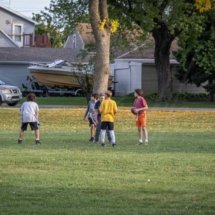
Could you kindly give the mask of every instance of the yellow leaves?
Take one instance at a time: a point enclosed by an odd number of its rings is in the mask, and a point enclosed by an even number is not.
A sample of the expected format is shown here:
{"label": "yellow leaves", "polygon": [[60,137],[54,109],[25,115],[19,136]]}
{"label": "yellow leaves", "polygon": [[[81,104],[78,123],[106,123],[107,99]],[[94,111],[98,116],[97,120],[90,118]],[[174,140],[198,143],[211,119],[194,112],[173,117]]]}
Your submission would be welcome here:
{"label": "yellow leaves", "polygon": [[197,10],[201,13],[203,13],[208,11],[212,9],[212,1],[210,0],[195,0],[195,6]]}
{"label": "yellow leaves", "polygon": [[[152,131],[159,132],[196,132],[210,132],[215,130],[215,115],[213,111],[177,111],[155,110],[147,110],[147,126],[150,132]],[[72,109],[74,108],[62,109],[42,109],[41,107],[40,113],[41,133],[52,132],[58,132],[64,134],[69,134],[77,132],[88,132],[89,130],[88,121],[83,119],[85,108],[80,108]],[[18,109],[6,109],[0,111],[0,119],[1,117],[0,126],[2,131],[12,131],[18,132],[21,122],[21,116]],[[135,120],[135,116],[131,114],[129,108],[123,108],[119,107],[119,110],[116,115],[115,124],[116,132],[129,132],[136,131]]]}
{"label": "yellow leaves", "polygon": [[103,30],[105,29],[110,30],[111,34],[112,33],[116,32],[119,27],[119,21],[117,20],[110,20],[106,18],[104,18],[104,19],[100,21],[99,26],[99,30]]}
{"label": "yellow leaves", "polygon": [[111,33],[112,33],[116,32],[119,27],[119,21],[117,20],[113,20],[111,21],[111,25],[110,29]]}
{"label": "yellow leaves", "polygon": [[99,24],[99,30],[104,30],[105,26],[107,22],[107,21],[106,17],[105,19],[101,20]]}

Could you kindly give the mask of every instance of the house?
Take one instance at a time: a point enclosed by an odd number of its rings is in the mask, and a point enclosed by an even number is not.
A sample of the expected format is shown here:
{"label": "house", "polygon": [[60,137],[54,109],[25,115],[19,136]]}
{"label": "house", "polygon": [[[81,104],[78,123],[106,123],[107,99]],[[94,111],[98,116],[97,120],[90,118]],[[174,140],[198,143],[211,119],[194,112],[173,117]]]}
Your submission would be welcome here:
{"label": "house", "polygon": [[34,44],[34,37],[35,21],[34,21],[15,11],[5,7],[1,6],[0,7],[0,18],[1,16],[0,23],[0,47],[26,47],[33,46]]}
{"label": "house", "polygon": [[77,50],[83,50],[90,47],[90,48],[92,47],[93,48],[95,43],[94,34],[93,36],[91,24],[87,23],[80,23],[76,28],[73,33],[69,36],[68,37],[65,43],[64,48],[69,48]]}
{"label": "house", "polygon": [[[157,75],[155,66],[154,53],[154,47],[152,46],[146,47],[143,45],[135,49],[120,56],[115,59],[111,67],[114,78],[114,83],[115,95],[121,96],[126,95],[133,92],[137,88],[141,88],[146,96],[152,94],[157,93]],[[172,76],[173,93],[194,93],[192,94],[199,93],[205,93],[205,89],[201,87],[197,87],[193,84],[186,84],[179,82],[175,76],[177,68],[179,64],[176,60],[172,54],[170,57],[170,68]],[[172,43],[171,51],[175,51],[176,47],[176,43]]]}
{"label": "house", "polygon": [[[69,36],[65,44],[64,48],[59,49],[51,48],[18,48],[19,46],[15,46],[16,42],[12,40],[13,37],[7,35],[4,29],[0,40],[4,37],[8,39],[8,46],[4,48],[0,46],[0,80],[13,85],[21,86],[29,75],[28,66],[34,63],[49,63],[54,61],[57,59],[62,59],[72,63],[79,61],[78,57],[77,57],[80,51],[88,47],[92,47],[95,43],[94,37],[92,33],[92,27],[88,24],[81,24],[76,29],[73,34]],[[125,95],[131,93],[137,88],[142,88],[145,95],[157,92],[157,77],[155,67],[153,42],[151,46],[142,45],[142,46],[123,54],[115,58],[114,63],[110,65],[110,69],[111,73],[114,77],[113,88],[115,92],[115,95]],[[170,60],[173,84],[173,92],[183,92],[196,93],[205,92],[203,88],[188,84],[188,86],[179,82],[174,76],[178,63],[172,55]],[[89,56],[83,60],[85,63],[89,62]]]}
{"label": "house", "polygon": [[[154,54],[154,41],[153,37],[149,35],[148,38],[143,45],[135,49],[122,54],[114,53],[117,57],[114,59],[114,63],[110,65],[111,74],[112,74],[114,78],[113,87],[116,95],[124,95],[128,94],[132,92],[137,88],[143,89],[145,95],[155,93],[157,93],[157,76],[155,67]],[[69,36],[64,46],[73,50],[81,50],[86,48],[95,44],[95,40],[92,31],[91,25],[87,23],[82,23],[77,26],[74,33]],[[172,54],[170,57],[170,62],[172,74],[173,88],[173,92],[190,93],[203,93],[206,91],[201,87],[196,87],[195,85],[187,84],[180,83],[175,77],[176,70],[179,63],[176,60]],[[177,41],[174,41],[171,47],[171,52],[178,50]],[[115,51],[120,53],[120,50]]]}
{"label": "house", "polygon": [[[42,63],[50,63],[58,59],[62,59],[71,63],[78,63],[81,61],[78,57],[78,50],[72,50],[68,48],[28,48],[26,47],[22,48],[14,47],[16,48],[8,47],[0,47],[0,79],[6,83],[17,86],[21,88],[23,84],[25,84],[27,78],[30,74],[28,67],[33,64]],[[82,63],[86,62],[86,63],[90,60],[87,58],[81,59]]]}
{"label": "house", "polygon": [[4,7],[0,5],[0,18],[1,16],[0,23],[0,47],[51,47],[51,44],[47,34],[39,35],[35,35],[35,26],[36,22],[29,18],[11,9]]}

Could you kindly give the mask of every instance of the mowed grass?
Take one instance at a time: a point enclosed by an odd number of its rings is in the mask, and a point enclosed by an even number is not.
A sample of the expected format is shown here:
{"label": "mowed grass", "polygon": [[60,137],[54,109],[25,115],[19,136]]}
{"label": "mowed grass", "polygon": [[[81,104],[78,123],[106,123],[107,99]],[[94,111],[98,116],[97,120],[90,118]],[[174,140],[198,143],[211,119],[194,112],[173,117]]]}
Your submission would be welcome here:
{"label": "mowed grass", "polygon": [[151,214],[158,215],[172,214],[176,215],[193,214],[215,214],[215,115],[213,111],[148,111],[149,145],[137,145],[136,129],[134,125],[134,118],[126,108],[120,108],[115,125],[117,141],[117,147],[113,148],[107,143],[104,148],[97,144],[88,143],[89,133],[88,121],[82,121],[84,109],[41,109],[40,113],[42,145],[35,145],[33,133],[27,131],[23,144],[19,146],[16,142],[20,124],[20,117],[18,109],[0,109],[0,215],[7,215],[32,215],[36,214],[45,215],[78,214],[82,215],[107,214]]}

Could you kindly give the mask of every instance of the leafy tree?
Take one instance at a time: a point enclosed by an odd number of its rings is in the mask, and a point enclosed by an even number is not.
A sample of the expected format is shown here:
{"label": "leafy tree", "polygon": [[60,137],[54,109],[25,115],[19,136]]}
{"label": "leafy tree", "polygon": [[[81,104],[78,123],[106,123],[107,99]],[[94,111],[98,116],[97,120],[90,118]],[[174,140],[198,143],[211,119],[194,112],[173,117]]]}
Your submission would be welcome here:
{"label": "leafy tree", "polygon": [[44,11],[42,11],[38,14],[34,14],[33,19],[38,22],[37,26],[36,27],[36,32],[41,33],[49,33],[53,43],[53,47],[62,47],[64,43],[67,38],[75,28],[78,23],[81,22],[89,22],[88,9],[88,0],[51,0],[49,7],[45,7]]}
{"label": "leafy tree", "polygon": [[202,29],[198,32],[188,31],[181,35],[180,42],[181,49],[178,54],[178,59],[180,63],[180,68],[178,72],[178,77],[181,81],[195,84],[198,86],[202,86],[209,92],[211,101],[214,101],[215,89],[215,63],[214,59],[215,53],[215,9],[214,9],[204,15],[204,25],[202,25]]}
{"label": "leafy tree", "polygon": [[39,14],[34,14],[33,19],[39,24],[36,24],[35,33],[37,35],[49,34],[48,35],[51,43],[51,47],[55,48],[59,48],[63,46],[63,39],[64,41],[63,33],[56,27],[51,23],[51,19],[44,20],[44,18]]}
{"label": "leafy tree", "polygon": [[110,4],[113,6],[115,11],[117,10],[120,17],[125,20],[123,22],[129,24],[134,23],[144,30],[142,32],[151,32],[155,42],[154,56],[158,80],[158,99],[161,100],[172,99],[172,76],[170,68],[170,62],[169,58],[171,45],[174,39],[176,39],[184,30],[189,28],[192,24],[192,28],[196,29],[200,28],[202,19],[200,15],[196,12],[196,6],[193,1],[183,0],[180,1],[176,0],[153,0],[149,1],[145,0],[140,1],[138,0],[130,0],[126,1],[120,0],[110,0]]}
{"label": "leafy tree", "polygon": [[[96,80],[94,84],[94,91],[100,91],[107,87],[108,73],[107,64],[109,55],[110,31],[108,27],[111,23],[108,16],[107,3],[109,4],[108,6],[111,16],[117,17],[120,21],[120,25],[124,25],[128,28],[133,26],[134,24],[140,28],[144,34],[147,32],[151,32],[155,41],[155,53],[154,51],[156,69],[158,78],[158,99],[161,100],[172,99],[172,77],[169,58],[172,41],[179,36],[182,32],[191,27],[194,29],[200,29],[202,24],[202,15],[196,12],[196,9],[203,8],[203,11],[210,9],[210,5],[206,4],[209,0],[187,0],[150,0],[152,1],[144,0],[126,0],[128,1],[120,0],[103,0],[81,0],[55,0],[57,1],[52,0],[48,12],[43,15],[48,17],[52,14],[51,20],[57,26],[64,29],[64,32],[71,32],[73,24],[83,20],[83,18],[88,19],[88,14],[90,14],[90,18],[96,41],[97,58],[96,63],[96,70],[95,74]],[[105,23],[105,28],[99,30],[99,24]]]}
{"label": "leafy tree", "polygon": [[109,69],[110,55],[110,35],[115,25],[108,18],[108,13],[107,0],[102,1],[98,0],[81,0],[83,1],[75,0],[58,0],[56,1],[52,0],[49,8],[46,8],[46,11],[42,11],[40,17],[43,17],[44,22],[49,23],[55,28],[61,29],[65,37],[69,35],[79,22],[85,22],[86,20],[91,22],[91,24],[95,38],[96,44],[96,51],[94,79],[93,92],[104,92],[108,87],[108,81],[110,73]]}

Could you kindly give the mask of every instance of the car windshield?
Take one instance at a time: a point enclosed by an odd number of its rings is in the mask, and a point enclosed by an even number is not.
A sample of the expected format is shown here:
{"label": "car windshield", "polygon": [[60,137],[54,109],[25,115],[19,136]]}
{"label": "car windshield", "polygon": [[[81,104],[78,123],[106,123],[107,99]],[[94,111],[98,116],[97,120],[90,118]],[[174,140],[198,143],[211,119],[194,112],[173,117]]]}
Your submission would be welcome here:
{"label": "car windshield", "polygon": [[0,85],[5,85],[5,82],[4,82],[0,80]]}

